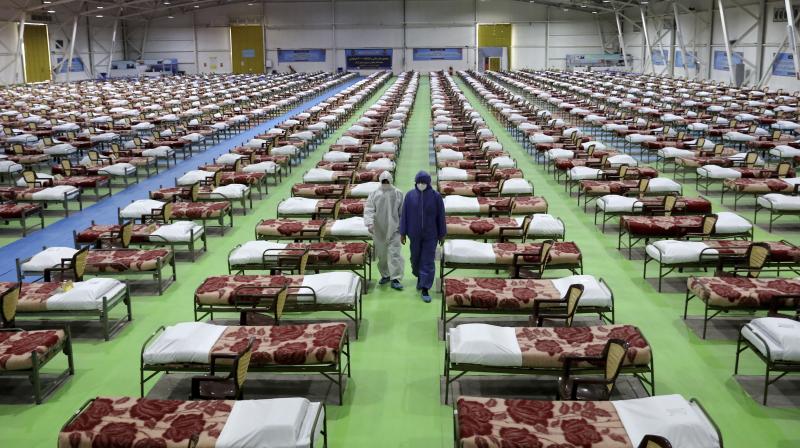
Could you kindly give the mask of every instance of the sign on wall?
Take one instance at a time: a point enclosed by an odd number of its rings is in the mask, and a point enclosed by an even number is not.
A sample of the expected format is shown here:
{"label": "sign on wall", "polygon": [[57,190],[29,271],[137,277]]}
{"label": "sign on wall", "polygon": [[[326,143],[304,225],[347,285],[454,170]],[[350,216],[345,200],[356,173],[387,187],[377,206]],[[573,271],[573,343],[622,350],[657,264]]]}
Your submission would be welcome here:
{"label": "sign on wall", "polygon": [[325,49],[310,49],[288,50],[278,49],[278,63],[305,62],[324,62],[326,59],[326,53]]}
{"label": "sign on wall", "polygon": [[462,60],[463,58],[462,48],[413,48],[413,60],[418,61],[445,60]]}
{"label": "sign on wall", "polygon": [[[726,51],[714,50],[713,66],[715,70],[725,71],[729,70],[728,64],[727,55]],[[743,52],[733,52],[732,57],[732,61],[734,65],[742,64],[744,56]]]}
{"label": "sign on wall", "polygon": [[255,58],[255,49],[243,49],[242,52],[242,58]]}
{"label": "sign on wall", "polygon": [[392,69],[392,49],[345,49],[346,65],[348,70],[352,70]]}
{"label": "sign on wall", "polygon": [[[69,65],[69,72],[84,72],[84,65],[82,59],[79,57],[73,57],[71,63],[71,64],[66,64],[61,65],[59,69],[59,73],[67,73],[67,66]],[[58,57],[56,61],[57,65],[61,63],[64,59],[63,57]]]}
{"label": "sign on wall", "polygon": [[[567,67],[603,67],[624,66],[625,64],[622,54],[567,54],[565,58]],[[630,55],[628,58],[631,61]]]}
{"label": "sign on wall", "polygon": [[665,65],[668,58],[668,52],[665,50],[653,50],[652,55],[652,65]]}
{"label": "sign on wall", "polygon": [[[698,62],[695,53],[690,51],[687,51],[686,67],[689,69],[698,69]],[[676,50],[675,55],[675,60],[674,67],[683,67],[684,63],[683,60],[683,56],[682,51]]]}
{"label": "sign on wall", "polygon": [[778,53],[772,67],[772,74],[775,76],[780,76],[795,77],[795,70],[794,63],[793,54],[789,53]]}

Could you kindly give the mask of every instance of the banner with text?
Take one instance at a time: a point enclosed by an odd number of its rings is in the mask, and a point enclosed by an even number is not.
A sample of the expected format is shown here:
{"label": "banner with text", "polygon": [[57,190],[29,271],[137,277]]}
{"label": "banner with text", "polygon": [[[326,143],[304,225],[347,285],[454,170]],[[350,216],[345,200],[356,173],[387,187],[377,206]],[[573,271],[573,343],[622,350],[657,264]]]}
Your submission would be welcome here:
{"label": "banner with text", "polygon": [[794,63],[793,54],[789,53],[778,53],[772,67],[772,74],[775,76],[780,76],[795,77],[795,68]]}
{"label": "banner with text", "polygon": [[445,60],[463,60],[462,48],[413,48],[413,60],[418,61]]}
{"label": "banner with text", "polygon": [[325,49],[304,49],[288,50],[278,49],[278,63],[305,62],[325,62],[326,58],[326,53]]}
{"label": "banner with text", "polygon": [[371,70],[392,69],[392,49],[345,49],[346,65],[348,70]]}
{"label": "banner with text", "polygon": [[[713,66],[715,70],[725,71],[729,71],[727,56],[726,51],[718,51],[714,51]],[[732,55],[732,64],[737,65],[743,63],[744,56],[743,52],[734,52]]]}

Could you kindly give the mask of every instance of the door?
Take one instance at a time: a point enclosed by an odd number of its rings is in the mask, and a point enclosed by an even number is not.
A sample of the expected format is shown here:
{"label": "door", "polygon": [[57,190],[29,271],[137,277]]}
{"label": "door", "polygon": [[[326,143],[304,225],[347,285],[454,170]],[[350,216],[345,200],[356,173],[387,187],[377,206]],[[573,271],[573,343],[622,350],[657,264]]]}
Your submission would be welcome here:
{"label": "door", "polygon": [[497,57],[489,57],[488,60],[488,70],[490,71],[494,71],[496,72],[501,70],[501,58]]}
{"label": "door", "polygon": [[51,69],[48,36],[48,30],[46,25],[26,24],[24,30],[24,69],[26,82],[39,82],[51,80]]}
{"label": "door", "polygon": [[232,72],[236,74],[241,73],[265,73],[263,31],[261,26],[231,26]]}

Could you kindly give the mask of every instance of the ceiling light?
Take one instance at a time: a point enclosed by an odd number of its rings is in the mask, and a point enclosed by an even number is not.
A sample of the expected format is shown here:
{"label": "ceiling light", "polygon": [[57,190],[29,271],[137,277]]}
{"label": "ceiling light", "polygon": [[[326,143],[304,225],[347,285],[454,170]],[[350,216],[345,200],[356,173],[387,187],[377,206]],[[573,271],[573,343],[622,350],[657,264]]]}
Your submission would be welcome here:
{"label": "ceiling light", "polygon": [[586,8],[588,6],[584,4],[583,4],[579,6],[582,8]]}
{"label": "ceiling light", "polygon": [[103,9],[105,7],[101,6],[98,6],[95,8],[99,9]]}
{"label": "ceiling light", "polygon": [[53,14],[57,11],[54,10],[47,10],[47,13]]}
{"label": "ceiling light", "polygon": [[96,18],[103,18],[103,15],[96,15]]}
{"label": "ceiling light", "polygon": [[166,5],[170,5],[171,3],[167,1],[166,1],[162,4]]}
{"label": "ceiling light", "polygon": [[200,8],[200,6],[198,5],[194,5],[194,8]]}
{"label": "ceiling light", "polygon": [[598,14],[598,12],[596,11],[592,11],[593,14]]}
{"label": "ceiling light", "polygon": [[171,15],[166,18],[170,19],[174,19],[174,16],[171,16]]}
{"label": "ceiling light", "polygon": [[45,0],[47,1],[43,1],[43,4],[50,4],[53,2],[49,1]]}

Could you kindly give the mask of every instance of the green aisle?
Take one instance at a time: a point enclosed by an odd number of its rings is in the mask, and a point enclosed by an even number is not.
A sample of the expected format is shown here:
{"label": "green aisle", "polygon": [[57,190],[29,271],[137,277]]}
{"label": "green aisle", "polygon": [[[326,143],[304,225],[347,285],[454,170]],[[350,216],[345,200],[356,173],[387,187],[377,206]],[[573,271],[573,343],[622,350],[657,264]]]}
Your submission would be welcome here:
{"label": "green aisle", "polygon": [[[333,422],[331,432],[332,447],[427,447],[452,446],[452,410],[439,404],[439,384],[443,355],[443,344],[437,341],[436,326],[439,307],[436,300],[430,304],[423,303],[415,290],[415,281],[410,269],[408,245],[403,250],[406,258],[405,291],[396,292],[385,285],[372,290],[364,302],[364,317],[367,322],[362,333],[363,341],[354,346],[353,378],[348,387],[347,397],[348,405],[343,408],[328,406]],[[430,112],[430,86],[428,77],[422,77],[398,161],[396,184],[403,192],[413,188],[415,174],[422,169],[431,170],[428,159]],[[379,278],[376,265],[373,276]]]}
{"label": "green aisle", "polygon": [[[642,260],[630,261],[616,249],[616,233],[606,233],[605,237],[593,224],[591,214],[585,214],[556,182],[526,154],[524,148],[511,137],[467,85],[459,81],[460,86],[473,106],[481,113],[507,150],[517,161],[519,166],[534,184],[536,194],[546,197],[549,203],[549,213],[561,218],[566,224],[566,239],[577,242],[584,256],[584,273],[604,278],[615,293],[616,322],[638,325],[654,349],[656,384],[656,394],[676,394],[698,398],[720,427],[726,447],[787,447],[800,445],[800,410],[764,408],[747,395],[732,376],[735,356],[735,340],[702,340],[689,330],[682,319],[684,298],[682,293],[658,293],[651,284],[642,279]],[[743,373],[763,376],[763,364],[750,354],[743,358]],[[757,230],[755,240],[788,238],[790,235],[772,234]],[[703,309],[696,304],[689,307],[689,314],[700,315]],[[689,187],[684,193],[689,196],[696,193]],[[717,200],[713,209],[720,210]]]}

